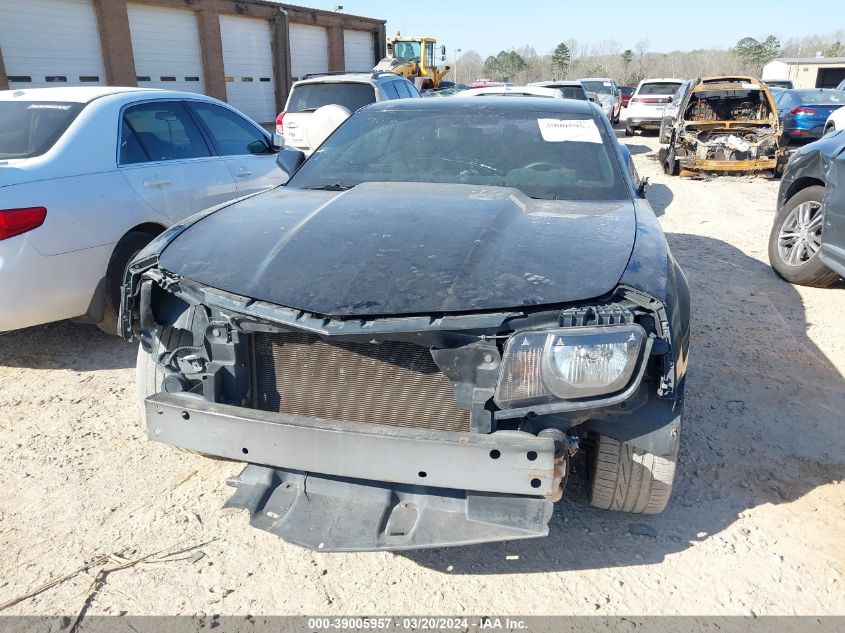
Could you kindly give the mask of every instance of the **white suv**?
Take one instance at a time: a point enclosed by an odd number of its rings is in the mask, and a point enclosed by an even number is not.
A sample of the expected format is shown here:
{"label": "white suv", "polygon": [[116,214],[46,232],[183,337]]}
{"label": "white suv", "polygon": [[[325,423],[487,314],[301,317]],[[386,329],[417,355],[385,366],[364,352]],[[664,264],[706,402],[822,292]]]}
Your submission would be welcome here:
{"label": "white suv", "polygon": [[625,132],[626,136],[632,136],[636,130],[652,129],[660,130],[664,108],[672,102],[673,97],[685,80],[670,78],[666,79],[656,78],[642,80],[630,100],[626,109],[626,119]]}
{"label": "white suv", "polygon": [[369,104],[388,100],[406,98],[417,98],[421,96],[415,85],[403,77],[391,72],[358,73],[309,75],[293,84],[284,111],[279,114],[276,121],[276,133],[285,138],[285,144],[296,148],[308,154],[312,153],[338,125],[352,113]]}

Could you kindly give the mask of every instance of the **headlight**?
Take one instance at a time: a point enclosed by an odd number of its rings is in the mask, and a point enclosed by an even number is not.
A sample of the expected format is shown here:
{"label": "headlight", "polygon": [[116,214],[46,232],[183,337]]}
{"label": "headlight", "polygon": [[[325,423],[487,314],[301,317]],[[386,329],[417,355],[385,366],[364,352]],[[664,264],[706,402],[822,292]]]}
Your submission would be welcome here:
{"label": "headlight", "polygon": [[621,390],[628,384],[637,366],[646,336],[645,331],[638,324],[629,325],[572,328],[519,333],[513,336],[506,345],[495,398],[497,405],[504,409],[610,394]]}

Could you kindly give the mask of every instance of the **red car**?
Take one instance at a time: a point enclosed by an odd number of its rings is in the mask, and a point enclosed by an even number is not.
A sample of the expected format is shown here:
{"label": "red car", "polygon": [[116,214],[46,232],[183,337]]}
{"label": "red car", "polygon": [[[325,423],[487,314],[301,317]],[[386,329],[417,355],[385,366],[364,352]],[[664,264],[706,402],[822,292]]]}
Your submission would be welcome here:
{"label": "red car", "polygon": [[635,91],[635,88],[627,86],[620,86],[619,88],[621,95],[621,107],[627,107],[630,100],[632,96]]}

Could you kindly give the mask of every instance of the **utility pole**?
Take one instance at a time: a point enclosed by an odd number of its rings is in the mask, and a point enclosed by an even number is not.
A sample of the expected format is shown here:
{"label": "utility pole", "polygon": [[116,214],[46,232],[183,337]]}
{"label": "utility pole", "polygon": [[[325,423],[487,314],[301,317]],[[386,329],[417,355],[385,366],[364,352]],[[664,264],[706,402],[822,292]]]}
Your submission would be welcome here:
{"label": "utility pole", "polygon": [[462,51],[462,49],[458,48],[454,50],[456,54],[455,65],[455,83],[456,85],[460,83],[459,81],[458,72],[458,61],[460,54]]}

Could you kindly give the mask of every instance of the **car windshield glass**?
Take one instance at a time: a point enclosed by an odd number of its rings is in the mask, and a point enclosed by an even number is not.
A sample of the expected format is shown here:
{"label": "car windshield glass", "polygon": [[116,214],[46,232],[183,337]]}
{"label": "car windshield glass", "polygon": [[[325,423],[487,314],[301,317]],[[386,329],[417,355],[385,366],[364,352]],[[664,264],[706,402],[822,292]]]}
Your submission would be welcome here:
{"label": "car windshield glass", "polygon": [[845,92],[831,89],[829,90],[819,90],[797,91],[797,94],[802,104],[841,104],[845,105]]}
{"label": "car windshield glass", "polygon": [[583,81],[581,82],[585,90],[605,94],[612,94],[612,84],[608,81],[603,81],[597,80],[595,81]]}
{"label": "car windshield glass", "polygon": [[563,94],[564,98],[570,99],[583,100],[587,100],[587,98],[583,88],[576,86],[549,86],[560,90]]}
{"label": "car windshield glass", "polygon": [[85,105],[76,103],[35,102],[0,102],[0,159],[32,158],[47,152],[61,136]]}
{"label": "car windshield glass", "polygon": [[352,83],[328,82],[324,83],[302,84],[294,87],[287,108],[287,112],[293,113],[313,111],[323,106],[334,104],[340,105],[353,112],[368,104],[375,102],[375,95],[373,86],[368,83]]}
{"label": "car windshield glass", "polygon": [[670,96],[675,94],[681,84],[676,83],[663,82],[659,83],[648,83],[641,86],[638,92],[639,95],[651,95]]}
{"label": "car windshield glass", "polygon": [[346,121],[317,151],[289,181],[288,186],[302,188],[349,188],[365,182],[403,182],[456,183],[517,188],[533,198],[571,200],[618,200],[628,197],[625,180],[612,153],[612,141],[603,128],[588,115],[554,112],[515,110],[495,111],[462,109],[454,112],[400,110],[396,111],[361,111]]}

